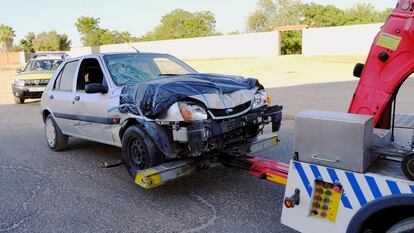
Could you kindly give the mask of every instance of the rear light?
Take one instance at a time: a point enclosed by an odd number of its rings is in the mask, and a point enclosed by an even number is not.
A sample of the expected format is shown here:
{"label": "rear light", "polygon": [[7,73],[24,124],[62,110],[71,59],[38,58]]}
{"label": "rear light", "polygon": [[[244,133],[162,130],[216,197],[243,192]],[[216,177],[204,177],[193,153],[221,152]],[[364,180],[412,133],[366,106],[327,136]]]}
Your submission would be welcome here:
{"label": "rear light", "polygon": [[300,201],[300,190],[298,189],[296,189],[294,194],[290,197],[286,197],[284,200],[284,204],[286,208],[293,208],[297,205],[299,205]]}

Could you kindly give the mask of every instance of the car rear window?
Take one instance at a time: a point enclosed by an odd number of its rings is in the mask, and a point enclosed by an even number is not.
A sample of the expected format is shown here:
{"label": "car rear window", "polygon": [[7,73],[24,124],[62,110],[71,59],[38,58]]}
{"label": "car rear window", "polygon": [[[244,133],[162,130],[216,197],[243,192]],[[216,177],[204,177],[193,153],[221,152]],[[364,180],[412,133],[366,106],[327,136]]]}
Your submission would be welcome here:
{"label": "car rear window", "polygon": [[55,90],[63,91],[67,91],[68,92],[72,91],[73,86],[73,82],[78,65],[79,61],[74,61],[72,62],[68,62],[61,71],[58,76],[56,80],[55,86]]}

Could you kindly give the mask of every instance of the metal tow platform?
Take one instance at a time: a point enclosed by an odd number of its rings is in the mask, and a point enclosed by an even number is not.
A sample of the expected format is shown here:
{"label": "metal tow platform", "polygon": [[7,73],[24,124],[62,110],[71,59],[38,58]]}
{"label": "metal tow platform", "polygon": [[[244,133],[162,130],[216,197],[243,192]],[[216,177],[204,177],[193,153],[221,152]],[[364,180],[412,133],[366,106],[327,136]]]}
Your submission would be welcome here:
{"label": "metal tow platform", "polygon": [[150,168],[144,170],[138,171],[135,177],[135,183],[144,188],[149,189],[163,184],[167,182],[189,174],[202,169],[204,166],[202,160],[190,159],[183,159],[169,162]]}

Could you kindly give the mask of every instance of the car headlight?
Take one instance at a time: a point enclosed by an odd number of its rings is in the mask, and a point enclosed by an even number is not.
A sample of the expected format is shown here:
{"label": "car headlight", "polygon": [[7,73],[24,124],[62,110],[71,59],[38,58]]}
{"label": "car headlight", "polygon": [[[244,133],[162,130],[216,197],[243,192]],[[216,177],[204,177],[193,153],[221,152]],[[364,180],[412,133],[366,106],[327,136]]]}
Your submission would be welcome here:
{"label": "car headlight", "polygon": [[198,121],[205,120],[208,118],[206,110],[201,106],[197,104],[189,102],[178,102],[179,108],[184,120],[187,121]]}
{"label": "car headlight", "polygon": [[267,96],[266,92],[263,90],[259,90],[255,95],[253,101],[253,109],[259,108],[265,106],[265,105],[269,105],[271,104],[271,100],[269,96]]}
{"label": "car headlight", "polygon": [[25,87],[25,81],[20,79],[15,79],[13,82],[14,85],[23,87],[24,85]]}

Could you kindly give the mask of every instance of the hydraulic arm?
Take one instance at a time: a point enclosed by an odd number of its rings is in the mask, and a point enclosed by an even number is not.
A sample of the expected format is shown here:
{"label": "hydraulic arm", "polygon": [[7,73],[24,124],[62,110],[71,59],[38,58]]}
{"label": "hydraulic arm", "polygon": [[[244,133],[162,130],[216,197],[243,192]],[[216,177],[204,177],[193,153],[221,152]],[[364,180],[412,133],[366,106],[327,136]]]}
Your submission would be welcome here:
{"label": "hydraulic arm", "polygon": [[355,73],[361,77],[349,108],[349,113],[361,114],[374,116],[374,123],[376,127],[381,128],[389,129],[391,120],[391,109],[392,103],[401,85],[414,71],[414,0],[400,0],[392,14],[389,17],[376,37],[372,46],[365,65],[357,67]]}

